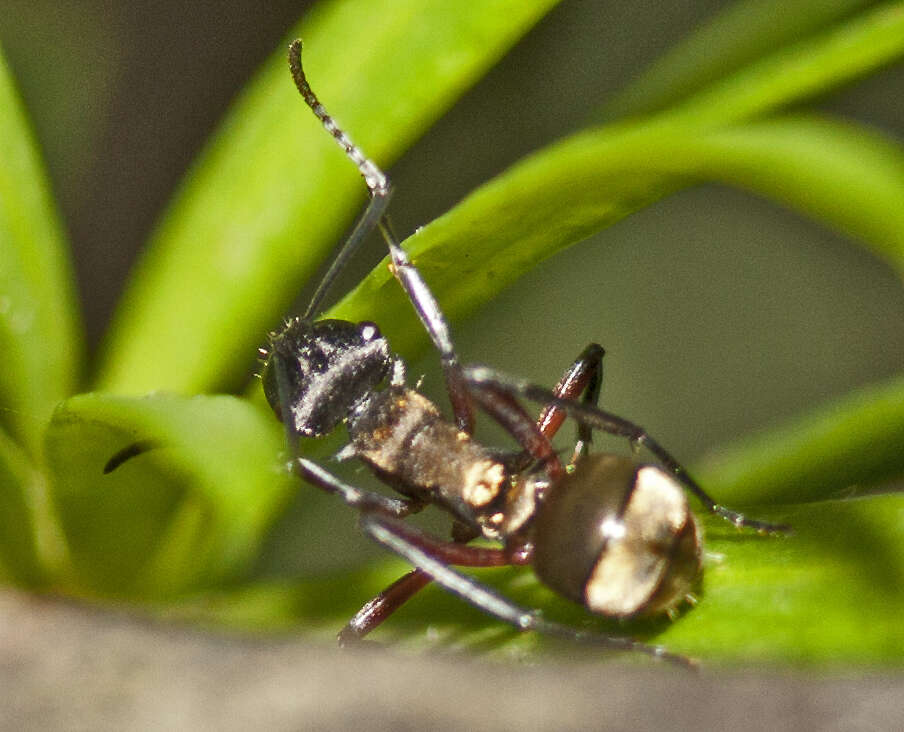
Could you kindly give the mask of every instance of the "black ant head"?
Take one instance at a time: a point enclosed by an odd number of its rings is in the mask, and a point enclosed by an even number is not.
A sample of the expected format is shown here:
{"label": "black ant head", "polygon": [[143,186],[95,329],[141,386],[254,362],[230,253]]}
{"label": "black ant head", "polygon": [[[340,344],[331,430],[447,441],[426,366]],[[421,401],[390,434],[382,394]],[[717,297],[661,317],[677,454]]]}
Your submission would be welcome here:
{"label": "black ant head", "polygon": [[294,317],[283,330],[271,335],[261,375],[266,398],[280,420],[291,420],[290,427],[298,434],[309,437],[321,436],[329,433],[348,416],[352,408],[387,378],[392,366],[393,357],[388,343],[375,324],[368,322],[355,323],[339,320],[323,320],[314,322]]}

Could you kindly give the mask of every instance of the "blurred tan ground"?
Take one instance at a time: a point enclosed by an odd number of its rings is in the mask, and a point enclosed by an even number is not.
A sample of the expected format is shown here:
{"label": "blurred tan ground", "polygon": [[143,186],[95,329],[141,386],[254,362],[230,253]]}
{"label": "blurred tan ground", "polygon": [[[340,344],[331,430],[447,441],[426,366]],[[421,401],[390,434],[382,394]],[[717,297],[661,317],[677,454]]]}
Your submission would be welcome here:
{"label": "blurred tan ground", "polygon": [[0,730],[243,730],[364,729],[368,730],[589,729],[867,730],[904,729],[904,677],[874,676],[858,679],[809,679],[752,674],[689,673],[660,668],[581,663],[510,666],[447,658],[400,656],[387,649],[347,652],[290,639],[264,641],[230,638],[143,621],[126,615],[8,592],[0,596]]}

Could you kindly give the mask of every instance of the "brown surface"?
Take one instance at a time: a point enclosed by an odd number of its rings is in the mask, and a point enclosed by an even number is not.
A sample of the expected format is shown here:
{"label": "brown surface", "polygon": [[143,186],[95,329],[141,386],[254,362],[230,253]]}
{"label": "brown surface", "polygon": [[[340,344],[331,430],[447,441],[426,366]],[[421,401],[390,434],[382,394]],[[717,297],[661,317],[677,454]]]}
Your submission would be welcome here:
{"label": "brown surface", "polygon": [[904,725],[904,677],[811,680],[750,675],[688,674],[667,669],[581,663],[534,666],[507,666],[432,657],[401,657],[382,649],[351,653],[294,640],[257,641],[229,638],[150,623],[124,615],[6,592],[0,598],[0,729],[148,730],[153,729],[364,729],[368,730],[447,729],[689,729],[901,729]]}

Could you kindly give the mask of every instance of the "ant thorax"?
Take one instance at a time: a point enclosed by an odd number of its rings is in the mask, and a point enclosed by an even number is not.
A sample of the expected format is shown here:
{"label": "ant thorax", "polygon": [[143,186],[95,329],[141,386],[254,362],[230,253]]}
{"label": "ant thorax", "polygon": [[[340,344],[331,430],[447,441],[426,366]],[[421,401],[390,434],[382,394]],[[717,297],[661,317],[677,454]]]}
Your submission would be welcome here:
{"label": "ant thorax", "polygon": [[403,494],[421,502],[435,504],[445,509],[462,522],[490,538],[498,537],[485,517],[495,513],[493,508],[506,494],[508,479],[505,468],[489,449],[481,445],[444,418],[435,405],[423,395],[407,387],[393,385],[381,391],[374,391],[350,413],[347,423],[351,449],[343,452],[342,457],[356,457],[366,462],[381,479]]}

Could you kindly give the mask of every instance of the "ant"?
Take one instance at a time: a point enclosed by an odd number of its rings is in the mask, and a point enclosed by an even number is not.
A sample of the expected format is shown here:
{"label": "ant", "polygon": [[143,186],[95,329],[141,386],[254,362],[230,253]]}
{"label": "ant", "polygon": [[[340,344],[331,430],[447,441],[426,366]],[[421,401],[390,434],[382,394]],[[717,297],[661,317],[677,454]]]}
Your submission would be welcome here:
{"label": "ant", "polygon": [[[291,43],[288,59],[292,77],[306,103],[362,174],[370,195],[369,204],[320,283],[302,317],[291,318],[260,352],[263,360],[262,381],[267,400],[285,426],[293,473],[358,510],[363,532],[415,567],[364,606],[339,634],[340,645],[362,639],[431,580],[487,614],[516,627],[613,650],[637,652],[689,666],[690,659],[629,638],[604,635],[549,621],[451,567],[530,565],[544,584],[595,613],[619,619],[675,611],[701,577],[701,530],[688,504],[684,489],[698,497],[708,511],[733,523],[763,533],[785,533],[790,528],[751,519],[717,504],[673,457],[641,427],[598,408],[604,350],[597,344],[588,345],[551,391],[482,366],[461,365],[446,320],[427,284],[394,235],[386,213],[392,190],[388,179],[330,118],[307,82],[301,63],[302,42]],[[406,385],[406,366],[374,324],[313,317],[333,280],[370,231],[377,227],[389,248],[391,270],[409,298],[440,357],[455,423],[416,389]],[[391,497],[349,485],[316,462],[297,455],[298,439],[324,437],[345,422],[349,442],[335,457],[360,460],[400,496]],[[494,418],[521,446],[510,454],[481,445],[472,438],[476,406]],[[635,448],[646,447],[661,464],[644,464],[618,455],[588,452],[594,430],[627,438]],[[403,518],[433,504],[453,517],[452,540],[441,540],[404,523]],[[568,416],[577,422],[577,440],[569,462],[564,464],[550,442]],[[533,401],[544,407],[535,421],[521,401]],[[499,549],[467,544],[476,537],[501,543]]]}

